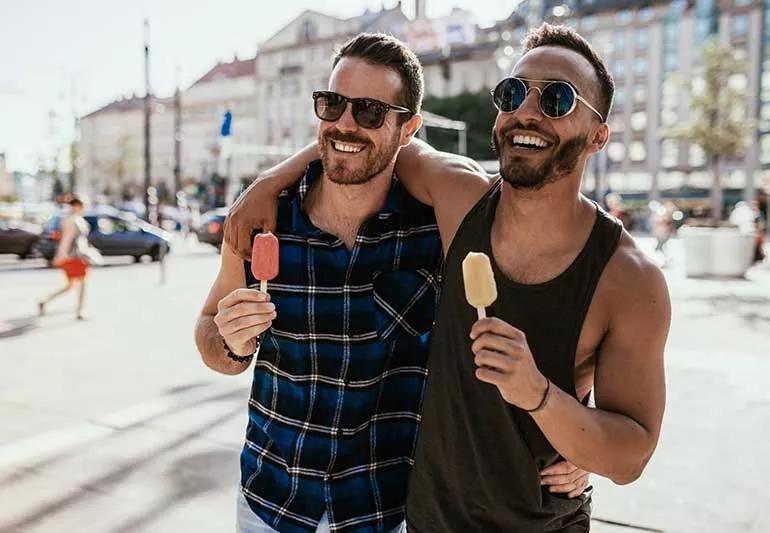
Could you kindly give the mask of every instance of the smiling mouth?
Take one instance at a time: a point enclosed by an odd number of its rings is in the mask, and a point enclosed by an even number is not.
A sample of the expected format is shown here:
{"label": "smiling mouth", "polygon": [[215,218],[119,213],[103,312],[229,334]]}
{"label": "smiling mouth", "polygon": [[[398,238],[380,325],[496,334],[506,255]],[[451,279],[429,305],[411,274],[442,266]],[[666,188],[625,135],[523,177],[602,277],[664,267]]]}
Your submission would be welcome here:
{"label": "smiling mouth", "polygon": [[512,135],[507,137],[508,145],[514,148],[531,151],[540,151],[551,147],[553,143],[551,143],[539,137],[530,135]]}
{"label": "smiling mouth", "polygon": [[353,154],[359,153],[367,147],[364,145],[347,143],[333,140],[332,139],[331,144],[334,150],[338,152]]}

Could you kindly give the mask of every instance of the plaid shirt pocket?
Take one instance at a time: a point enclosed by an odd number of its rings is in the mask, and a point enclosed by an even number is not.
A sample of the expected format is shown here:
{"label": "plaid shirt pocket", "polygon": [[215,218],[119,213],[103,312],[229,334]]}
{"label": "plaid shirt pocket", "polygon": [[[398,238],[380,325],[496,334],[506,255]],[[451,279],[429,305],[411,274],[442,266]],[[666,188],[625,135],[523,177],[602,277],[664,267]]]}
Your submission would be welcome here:
{"label": "plaid shirt pocket", "polygon": [[375,276],[373,286],[374,311],[377,332],[382,340],[387,340],[393,335],[409,335],[419,337],[430,331],[433,325],[433,320],[436,296],[438,288],[438,281],[434,273],[422,269],[414,271],[402,271],[382,272]]}

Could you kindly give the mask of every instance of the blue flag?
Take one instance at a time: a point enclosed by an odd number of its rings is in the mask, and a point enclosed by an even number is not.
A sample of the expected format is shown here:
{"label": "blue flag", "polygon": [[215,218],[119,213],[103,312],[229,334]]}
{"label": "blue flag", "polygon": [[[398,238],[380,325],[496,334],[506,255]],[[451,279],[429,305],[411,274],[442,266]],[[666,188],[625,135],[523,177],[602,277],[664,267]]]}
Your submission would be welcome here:
{"label": "blue flag", "polygon": [[224,114],[223,120],[220,131],[220,136],[225,137],[230,136],[231,132],[232,114],[228,109]]}

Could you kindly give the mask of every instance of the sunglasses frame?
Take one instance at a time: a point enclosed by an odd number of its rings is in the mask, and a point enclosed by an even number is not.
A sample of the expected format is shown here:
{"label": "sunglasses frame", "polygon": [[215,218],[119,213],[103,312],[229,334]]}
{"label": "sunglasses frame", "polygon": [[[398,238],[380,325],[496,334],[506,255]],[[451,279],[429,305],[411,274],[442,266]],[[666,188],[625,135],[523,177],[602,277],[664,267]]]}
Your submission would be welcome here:
{"label": "sunglasses frame", "polygon": [[[376,99],[364,97],[360,98],[350,98],[333,91],[315,91],[311,94],[314,101],[314,111],[317,117],[321,120],[329,122],[336,122],[343,116],[347,109],[349,102],[352,107],[351,114],[357,125],[365,129],[378,129],[383,126],[388,112],[392,111],[396,113],[408,113],[414,115],[415,113],[409,109],[404,107],[386,103]],[[355,106],[357,102],[373,102],[384,107],[385,111],[382,115],[382,119],[377,126],[369,127],[362,124],[359,120],[355,111]],[[324,118],[319,115],[317,108],[317,102],[318,98],[325,95],[333,95],[340,98],[344,101],[345,106],[340,114],[337,118],[333,119]]]}
{"label": "sunglasses frame", "polygon": [[[503,79],[490,92],[492,96],[494,106],[499,111],[505,113],[516,111],[520,106],[510,111],[503,111],[498,105],[495,97],[495,93],[500,86],[509,80],[516,80],[521,82],[525,89],[525,99],[528,97],[531,90],[536,90],[539,94],[538,103],[541,113],[549,119],[556,120],[566,117],[572,113],[577,106],[578,101],[585,105],[599,117],[602,123],[606,122],[601,113],[585,99],[580,95],[572,84],[563,80],[544,80],[532,79],[512,76]],[[542,102],[543,93],[551,84],[560,83],[569,87],[573,93],[574,96],[572,105],[566,113],[557,117],[553,117],[547,114],[544,110]],[[546,85],[542,88],[535,86],[529,86],[526,82],[545,83]]]}

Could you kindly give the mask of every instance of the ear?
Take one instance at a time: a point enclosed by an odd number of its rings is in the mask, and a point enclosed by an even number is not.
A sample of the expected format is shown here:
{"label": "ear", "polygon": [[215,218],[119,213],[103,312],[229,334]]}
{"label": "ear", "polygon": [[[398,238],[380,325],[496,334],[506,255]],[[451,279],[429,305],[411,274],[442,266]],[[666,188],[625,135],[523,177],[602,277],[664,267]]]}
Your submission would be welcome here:
{"label": "ear", "polygon": [[401,126],[401,134],[400,145],[405,146],[409,144],[414,136],[422,125],[422,118],[420,114],[415,114],[407,121]]}
{"label": "ear", "polygon": [[601,123],[594,131],[588,145],[588,151],[592,154],[599,152],[605,147],[609,139],[609,128],[607,123]]}

